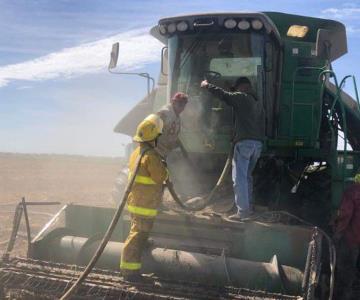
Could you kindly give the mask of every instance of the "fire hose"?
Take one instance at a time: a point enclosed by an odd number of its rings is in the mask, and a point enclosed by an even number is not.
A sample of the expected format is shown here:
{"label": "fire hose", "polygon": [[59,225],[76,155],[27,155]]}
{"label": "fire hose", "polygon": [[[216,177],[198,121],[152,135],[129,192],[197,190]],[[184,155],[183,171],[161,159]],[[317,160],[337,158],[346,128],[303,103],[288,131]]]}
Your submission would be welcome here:
{"label": "fire hose", "polygon": [[172,196],[174,201],[183,209],[187,211],[191,211],[194,209],[191,209],[184,204],[180,199],[175,190],[174,187],[173,183],[168,179],[166,181],[166,186],[168,189],[171,195]]}
{"label": "fire hose", "polygon": [[190,202],[198,200],[203,200],[202,204],[195,208],[188,208],[190,207],[184,205],[175,191],[172,183],[169,181],[166,182],[166,185],[171,195],[176,203],[181,207],[186,210],[194,211],[198,211],[202,210],[206,207],[212,203],[212,200],[214,196],[219,189],[223,184],[225,180],[226,176],[231,168],[231,166],[233,155],[234,147],[232,146],[221,174],[220,175],[215,185],[208,195],[203,198],[198,196],[192,198],[188,200]]}
{"label": "fire hose", "polygon": [[225,180],[225,178],[229,171],[230,171],[232,162],[234,147],[232,146],[227,158],[227,159],[221,174],[216,184],[209,194],[206,196],[204,206],[203,204],[203,208],[204,208],[213,202],[212,201],[212,200],[214,196],[219,189],[221,187]]}
{"label": "fire hose", "polygon": [[123,196],[121,201],[103,238],[100,244],[95,253],[86,267],[77,280],[67,291],[59,300],[65,300],[69,299],[85,279],[92,270],[95,265],[103,252],[106,246],[109,241],[114,230],[117,224],[125,205],[129,194],[133,185],[140,166],[141,160],[144,155],[151,148],[144,148],[141,152],[136,162],[134,171],[129,180],[127,185]]}

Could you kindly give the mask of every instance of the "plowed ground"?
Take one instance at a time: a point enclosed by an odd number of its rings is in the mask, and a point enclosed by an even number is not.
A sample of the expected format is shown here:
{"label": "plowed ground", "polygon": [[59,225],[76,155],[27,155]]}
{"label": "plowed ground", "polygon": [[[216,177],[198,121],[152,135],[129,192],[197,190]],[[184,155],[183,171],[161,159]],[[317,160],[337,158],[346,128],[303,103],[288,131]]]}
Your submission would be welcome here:
{"label": "plowed ground", "polygon": [[[73,203],[101,206],[113,206],[111,197],[114,180],[118,172],[124,164],[123,160],[119,158],[90,157],[58,155],[38,155],[18,154],[0,153],[0,255],[6,248],[6,242],[10,235],[15,206],[24,196],[27,201],[58,201],[62,204]],[[39,206],[28,207],[31,229],[33,235],[60,209],[61,205],[43,207]],[[20,234],[13,253],[24,255],[26,247],[25,228],[23,220],[20,230]]]}

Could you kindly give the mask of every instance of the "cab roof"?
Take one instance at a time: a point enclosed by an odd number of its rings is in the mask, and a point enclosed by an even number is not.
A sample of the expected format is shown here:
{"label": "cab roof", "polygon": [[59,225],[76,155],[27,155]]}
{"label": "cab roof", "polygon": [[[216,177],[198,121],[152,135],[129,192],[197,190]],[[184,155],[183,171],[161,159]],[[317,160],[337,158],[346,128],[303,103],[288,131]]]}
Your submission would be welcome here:
{"label": "cab roof", "polygon": [[[328,31],[328,38],[332,48],[330,60],[332,61],[347,53],[347,42],[345,26],[341,23],[333,20],[289,14],[278,12],[241,12],[237,13],[231,12],[224,12],[220,13],[209,13],[185,15],[163,18],[159,20],[158,24],[151,29],[150,33],[156,38],[165,44],[167,44],[168,35],[162,35],[159,30],[159,25],[175,23],[182,21],[187,21],[192,31],[194,22],[212,19],[217,22],[213,22],[218,26],[223,26],[224,21],[229,18],[240,19],[258,19],[263,22],[265,30],[269,34],[274,34],[275,38],[281,43],[286,40],[292,40],[306,42],[316,43],[319,34],[319,30],[324,30]],[[288,36],[286,31],[293,25],[307,26],[309,29],[307,34],[302,38]]]}

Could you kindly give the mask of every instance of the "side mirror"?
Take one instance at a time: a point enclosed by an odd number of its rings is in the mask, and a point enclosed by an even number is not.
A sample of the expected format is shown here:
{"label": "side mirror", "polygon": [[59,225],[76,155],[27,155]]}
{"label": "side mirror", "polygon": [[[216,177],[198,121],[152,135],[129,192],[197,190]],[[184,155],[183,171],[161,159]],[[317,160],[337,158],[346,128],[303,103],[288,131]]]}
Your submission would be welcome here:
{"label": "side mirror", "polygon": [[266,72],[268,72],[272,71],[273,67],[273,44],[270,42],[266,42],[265,45],[265,56],[266,54],[265,61],[265,68],[264,68]]}
{"label": "side mirror", "polygon": [[326,59],[330,59],[331,55],[331,48],[332,44],[331,41],[332,39],[330,30],[320,29],[317,31],[316,48],[316,56],[320,58]]}
{"label": "side mirror", "polygon": [[117,42],[112,45],[111,58],[108,68],[108,69],[112,69],[116,68],[118,59],[119,51],[119,43]]}
{"label": "side mirror", "polygon": [[162,75],[168,76],[168,47],[163,47],[161,53],[161,71]]}

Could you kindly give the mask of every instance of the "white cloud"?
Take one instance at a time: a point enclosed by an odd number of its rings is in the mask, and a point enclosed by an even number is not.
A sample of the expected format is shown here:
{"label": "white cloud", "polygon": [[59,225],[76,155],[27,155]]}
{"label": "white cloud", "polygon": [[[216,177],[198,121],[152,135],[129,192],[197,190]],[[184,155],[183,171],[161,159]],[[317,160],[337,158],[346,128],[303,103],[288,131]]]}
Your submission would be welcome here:
{"label": "white cloud", "polygon": [[326,9],[321,12],[324,17],[331,18],[345,19],[346,18],[355,18],[360,17],[360,9],[359,7],[347,6],[348,7],[338,8],[330,8]]}
{"label": "white cloud", "polygon": [[37,81],[60,78],[66,78],[104,71],[107,67],[109,61],[111,46],[114,42],[120,42],[119,67],[123,70],[131,70],[139,68],[145,64],[158,61],[160,56],[161,44],[147,33],[149,29],[139,29],[116,35],[108,38],[93,42],[84,44],[71,48],[66,48],[58,52],[51,53],[47,55],[31,60],[16,64],[0,66],[0,87],[6,86],[10,81],[17,80]]}

